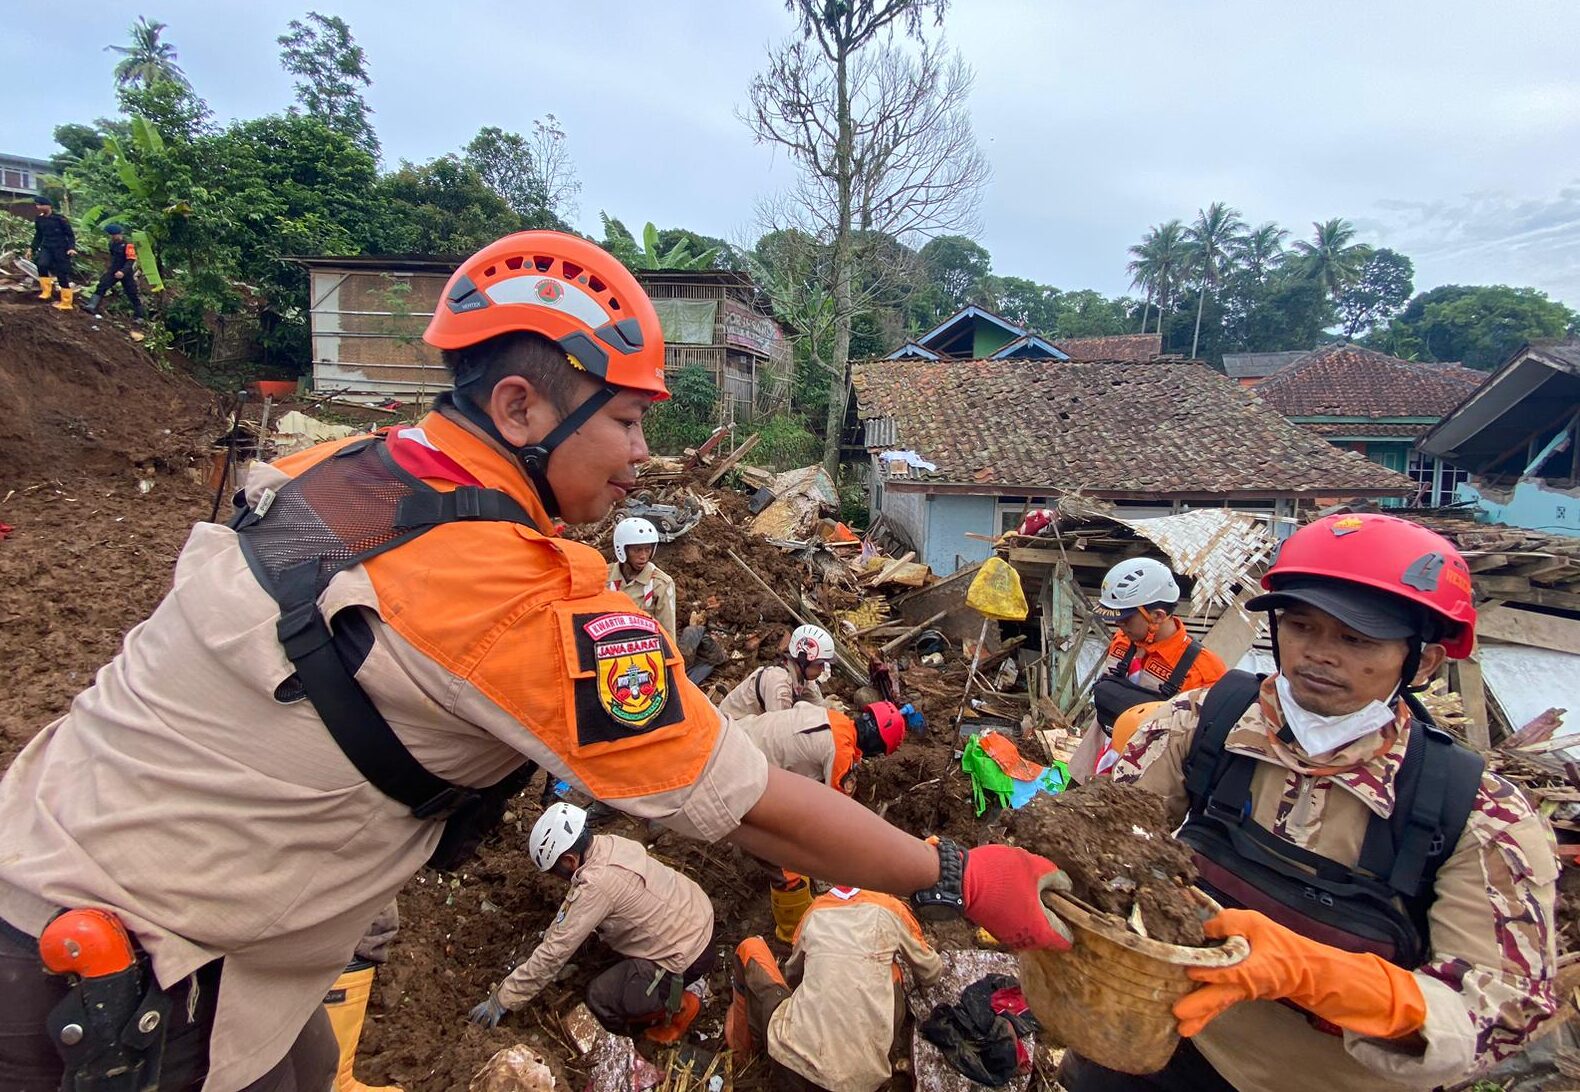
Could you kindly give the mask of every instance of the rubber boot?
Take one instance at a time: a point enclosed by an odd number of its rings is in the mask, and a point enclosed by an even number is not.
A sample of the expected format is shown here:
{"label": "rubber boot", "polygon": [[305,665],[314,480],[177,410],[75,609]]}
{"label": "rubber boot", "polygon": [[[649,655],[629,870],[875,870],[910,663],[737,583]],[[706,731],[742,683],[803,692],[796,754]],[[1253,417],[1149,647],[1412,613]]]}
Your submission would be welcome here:
{"label": "rubber boot", "polygon": [[69,311],[74,309],[74,298],[75,290],[71,287],[62,287],[60,295],[60,299],[52,305],[57,309]]}
{"label": "rubber boot", "polygon": [[700,998],[689,990],[681,991],[681,1006],[679,1011],[667,1017],[655,1025],[643,1031],[643,1037],[657,1044],[666,1045],[674,1043],[680,1039],[696,1018],[702,1008]]}
{"label": "rubber boot", "polygon": [[324,1001],[340,1050],[340,1059],[334,1086],[335,1092],[402,1092],[398,1086],[369,1087],[356,1080],[353,1074],[354,1059],[364,1021],[375,970],[371,964],[359,962],[351,964],[335,983]]}
{"label": "rubber boot", "polygon": [[49,300],[53,298],[55,278],[47,276],[43,276],[39,278],[40,288],[40,292],[37,298],[41,300]]}
{"label": "rubber boot", "polygon": [[96,292],[89,297],[85,304],[85,310],[92,315],[97,315],[98,308],[102,300],[102,295]]}
{"label": "rubber boot", "polygon": [[770,882],[770,895],[772,911],[775,923],[775,935],[782,943],[792,943],[798,926],[813,900],[811,888],[805,877],[795,876],[793,883],[786,885]]}
{"label": "rubber boot", "polygon": [[754,1054],[758,1046],[751,1030],[747,979],[748,967],[755,966],[759,973],[788,990],[788,985],[766,941],[760,936],[746,938],[737,946],[732,967],[732,1000],[724,1023],[724,1035],[727,1045],[738,1057],[745,1059]]}

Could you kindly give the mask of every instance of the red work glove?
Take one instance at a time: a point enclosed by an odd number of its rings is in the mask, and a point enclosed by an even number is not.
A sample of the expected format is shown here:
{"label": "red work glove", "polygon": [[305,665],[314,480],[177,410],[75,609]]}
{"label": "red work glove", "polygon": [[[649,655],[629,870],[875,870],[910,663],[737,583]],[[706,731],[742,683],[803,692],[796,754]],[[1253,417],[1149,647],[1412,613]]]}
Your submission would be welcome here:
{"label": "red work glove", "polygon": [[1182,1036],[1192,1037],[1223,1012],[1240,1001],[1286,999],[1330,1023],[1365,1036],[1386,1039],[1399,1038],[1419,1030],[1426,1020],[1426,1005],[1419,986],[1412,974],[1372,954],[1352,953],[1305,938],[1256,911],[1227,909],[1205,923],[1204,930],[1208,938],[1222,939],[1232,935],[1244,936],[1250,944],[1250,955],[1238,964],[1220,968],[1189,968],[1188,977],[1207,984],[1183,997],[1172,1007]]}
{"label": "red work glove", "polygon": [[1045,890],[1069,891],[1070,879],[1047,859],[1018,847],[990,844],[968,850],[963,880],[964,916],[989,932],[996,940],[1013,949],[1044,949],[1067,950],[1073,945],[1069,928],[1044,907],[1040,894]]}

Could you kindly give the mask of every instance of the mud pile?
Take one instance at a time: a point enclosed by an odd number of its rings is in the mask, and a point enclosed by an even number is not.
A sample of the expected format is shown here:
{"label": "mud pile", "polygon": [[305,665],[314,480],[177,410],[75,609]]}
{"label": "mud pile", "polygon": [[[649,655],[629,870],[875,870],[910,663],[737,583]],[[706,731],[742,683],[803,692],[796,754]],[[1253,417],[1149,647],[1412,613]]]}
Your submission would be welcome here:
{"label": "mud pile", "polygon": [[1137,911],[1149,937],[1170,943],[1199,947],[1205,944],[1199,912],[1185,890],[1198,878],[1189,848],[1171,836],[1162,798],[1144,790],[1102,778],[1055,796],[1039,796],[1009,819],[1009,830],[1017,843],[1058,863],[1071,879],[1074,897],[1097,909],[1128,919]]}

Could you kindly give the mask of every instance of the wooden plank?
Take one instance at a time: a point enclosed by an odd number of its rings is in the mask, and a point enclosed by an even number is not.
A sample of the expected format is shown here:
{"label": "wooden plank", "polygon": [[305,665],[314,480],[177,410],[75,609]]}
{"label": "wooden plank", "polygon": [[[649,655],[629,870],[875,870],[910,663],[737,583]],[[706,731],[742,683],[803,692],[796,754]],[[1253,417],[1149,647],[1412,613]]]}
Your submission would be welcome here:
{"label": "wooden plank", "polygon": [[1259,621],[1243,610],[1243,603],[1250,597],[1242,592],[1237,601],[1222,612],[1202,641],[1203,647],[1215,653],[1231,668],[1241,660],[1254,646],[1260,627]]}
{"label": "wooden plank", "polygon": [[1532,589],[1528,579],[1510,574],[1481,574],[1473,578],[1473,585],[1478,595],[1510,599],[1527,599]]}
{"label": "wooden plank", "polygon": [[1107,568],[1126,558],[1124,556],[1100,551],[1075,549],[1064,551],[1057,549],[1022,547],[1014,547],[1009,550],[1008,559],[1011,564],[1055,565],[1066,560],[1071,566]]}
{"label": "wooden plank", "polygon": [[1491,745],[1488,709],[1481,665],[1478,659],[1473,656],[1468,659],[1451,663],[1450,685],[1461,697],[1467,719],[1465,727],[1468,742],[1474,747],[1483,751],[1489,750]]}
{"label": "wooden plank", "polygon": [[1479,612],[1477,631],[1480,638],[1580,655],[1580,620],[1500,606]]}
{"label": "wooden plank", "polygon": [[1562,590],[1543,588],[1532,588],[1526,593],[1517,597],[1531,604],[1573,611],[1580,611],[1580,593]]}
{"label": "wooden plank", "polygon": [[902,566],[912,561],[916,555],[914,550],[907,552],[899,558],[890,560],[877,570],[875,575],[871,573],[866,574],[859,578],[860,582],[870,585],[875,585],[881,583],[895,572]]}
{"label": "wooden plank", "polygon": [[1481,554],[1464,555],[1471,574],[1480,573],[1499,568],[1508,563],[1508,555],[1503,553],[1487,553]]}
{"label": "wooden plank", "polygon": [[934,625],[948,614],[949,610],[940,610],[919,624],[909,628],[880,647],[880,654],[886,656],[930,627]]}
{"label": "wooden plank", "polygon": [[707,483],[710,487],[715,484],[748,453],[754,448],[760,439],[761,433],[751,436],[720,462],[707,479]]}

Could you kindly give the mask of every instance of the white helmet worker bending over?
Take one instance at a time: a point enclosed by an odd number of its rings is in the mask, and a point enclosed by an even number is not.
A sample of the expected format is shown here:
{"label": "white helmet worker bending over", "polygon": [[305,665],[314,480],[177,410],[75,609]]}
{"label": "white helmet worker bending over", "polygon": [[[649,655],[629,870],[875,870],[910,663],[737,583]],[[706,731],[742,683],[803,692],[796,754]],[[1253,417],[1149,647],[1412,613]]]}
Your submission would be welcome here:
{"label": "white helmet worker bending over", "polygon": [[826,705],[818,683],[826,674],[835,654],[833,638],[826,630],[814,625],[803,625],[792,631],[782,664],[767,664],[753,671],[719,703],[720,710],[734,719],[787,709],[799,702]]}

